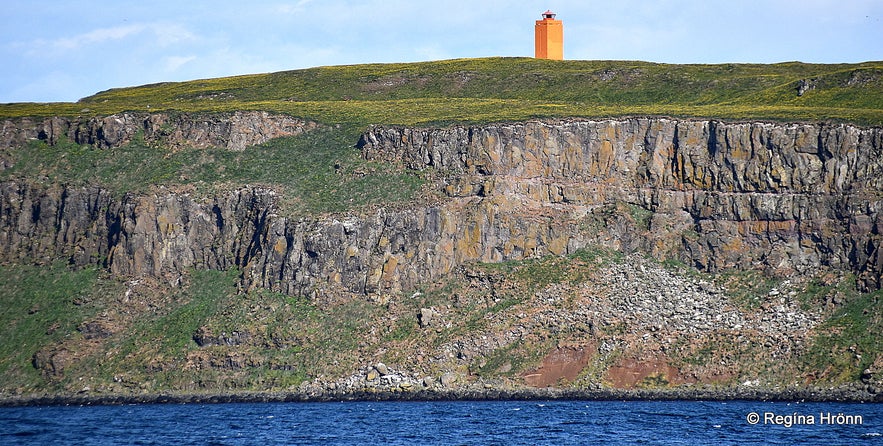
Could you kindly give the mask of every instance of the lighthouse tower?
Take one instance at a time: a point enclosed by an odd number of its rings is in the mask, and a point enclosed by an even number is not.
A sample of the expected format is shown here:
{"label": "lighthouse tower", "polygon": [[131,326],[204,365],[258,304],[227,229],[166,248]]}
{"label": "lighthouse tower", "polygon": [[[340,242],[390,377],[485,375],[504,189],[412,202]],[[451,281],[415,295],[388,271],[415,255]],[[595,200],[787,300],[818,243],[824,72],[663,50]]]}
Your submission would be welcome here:
{"label": "lighthouse tower", "polygon": [[535,31],[535,58],[542,59],[563,60],[563,22],[555,19],[556,14],[549,10],[542,14],[543,20],[536,20]]}

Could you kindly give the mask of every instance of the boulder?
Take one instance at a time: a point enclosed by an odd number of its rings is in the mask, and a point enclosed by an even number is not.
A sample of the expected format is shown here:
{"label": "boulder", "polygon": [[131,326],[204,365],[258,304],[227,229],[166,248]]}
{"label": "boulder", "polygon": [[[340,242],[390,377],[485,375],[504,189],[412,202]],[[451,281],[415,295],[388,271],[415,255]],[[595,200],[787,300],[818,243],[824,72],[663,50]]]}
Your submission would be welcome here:
{"label": "boulder", "polygon": [[445,387],[450,388],[456,383],[458,379],[458,374],[451,372],[447,372],[442,374],[440,378],[440,383]]}
{"label": "boulder", "polygon": [[421,308],[418,314],[418,322],[420,326],[424,328],[429,326],[432,324],[433,318],[435,314],[434,310],[430,308]]}

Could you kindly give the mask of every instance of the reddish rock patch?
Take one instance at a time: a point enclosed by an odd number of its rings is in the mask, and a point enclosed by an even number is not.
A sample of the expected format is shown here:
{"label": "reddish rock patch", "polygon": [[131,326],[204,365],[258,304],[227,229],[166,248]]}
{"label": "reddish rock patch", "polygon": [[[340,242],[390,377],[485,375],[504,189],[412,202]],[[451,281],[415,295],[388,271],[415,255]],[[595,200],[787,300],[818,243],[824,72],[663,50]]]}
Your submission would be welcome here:
{"label": "reddish rock patch", "polygon": [[616,388],[633,388],[638,387],[647,380],[652,380],[654,384],[666,384],[676,385],[692,381],[683,377],[679,369],[668,364],[664,359],[656,358],[643,359],[630,358],[626,358],[608,369],[605,377],[607,382]]}
{"label": "reddish rock patch", "polygon": [[544,358],[541,366],[534,370],[526,372],[523,376],[526,385],[537,387],[547,387],[554,386],[560,383],[573,381],[586,366],[591,358],[592,354],[592,350],[587,347],[565,347],[563,348],[557,348],[551,352]]}

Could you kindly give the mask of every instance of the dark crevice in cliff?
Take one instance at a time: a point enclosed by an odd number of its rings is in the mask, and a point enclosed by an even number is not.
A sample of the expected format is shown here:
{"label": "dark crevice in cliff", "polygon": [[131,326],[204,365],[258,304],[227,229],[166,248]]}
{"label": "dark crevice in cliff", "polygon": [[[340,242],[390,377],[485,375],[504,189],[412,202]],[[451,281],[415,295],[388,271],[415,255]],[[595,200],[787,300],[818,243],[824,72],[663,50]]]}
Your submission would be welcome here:
{"label": "dark crevice in cliff", "polygon": [[31,224],[35,225],[39,223],[41,219],[41,204],[38,200],[32,203],[30,210],[30,214]]}
{"label": "dark crevice in cliff", "polygon": [[[117,246],[121,242],[122,220],[120,214],[108,212],[106,216],[107,227],[106,242],[108,252],[112,252],[113,248]],[[102,266],[106,268],[110,266],[110,258],[108,257],[104,259]]]}
{"label": "dark crevice in cliff", "polygon": [[215,216],[215,222],[216,226],[219,231],[224,231],[224,218],[220,208],[216,203],[212,208],[212,211]]}
{"label": "dark crevice in cliff", "polygon": [[[63,233],[63,216],[65,213],[65,208],[68,201],[68,193],[66,188],[62,190],[57,210],[54,216],[54,223],[56,230],[56,232]],[[88,206],[88,202],[86,205]]]}

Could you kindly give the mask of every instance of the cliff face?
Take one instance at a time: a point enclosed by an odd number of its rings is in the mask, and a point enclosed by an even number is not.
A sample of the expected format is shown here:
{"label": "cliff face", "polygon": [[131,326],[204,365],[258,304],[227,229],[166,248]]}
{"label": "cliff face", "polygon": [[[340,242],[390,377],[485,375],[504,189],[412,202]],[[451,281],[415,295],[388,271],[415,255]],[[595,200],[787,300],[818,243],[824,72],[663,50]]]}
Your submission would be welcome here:
{"label": "cliff face", "polygon": [[[513,124],[443,130],[426,130],[377,128],[363,136],[360,145],[366,158],[397,160],[414,169],[433,168],[453,171],[469,182],[465,194],[482,195],[485,202],[500,197],[532,204],[531,209],[555,209],[555,225],[564,225],[567,221],[604,220],[600,227],[568,233],[567,250],[589,241],[627,250],[644,249],[659,258],[676,258],[708,270],[763,267],[773,273],[788,274],[826,267],[856,271],[861,288],[879,289],[881,270],[881,191],[883,187],[883,133],[878,129],[865,130],[843,125],[776,124],[756,123],[729,124],[710,121],[680,121],[664,119],[619,120]],[[627,215],[609,211],[614,203],[626,203]],[[457,195],[463,193],[463,187],[447,187]],[[545,248],[555,252],[551,239]]]}
{"label": "cliff face", "polygon": [[[565,254],[592,245],[677,259],[706,270],[762,268],[774,274],[788,275],[826,268],[855,272],[861,289],[880,289],[883,269],[881,199],[883,188],[883,131],[840,125],[729,123],[659,119],[624,119],[596,121],[534,122],[440,129],[372,128],[357,143],[365,158],[400,163],[411,169],[438,169],[447,178],[439,186],[446,198],[436,204],[397,210],[383,209],[349,215],[295,219],[276,215],[274,191],[247,187],[203,201],[171,191],[117,199],[99,189],[6,182],[0,188],[0,262],[67,258],[77,264],[103,264],[114,273],[130,276],[148,275],[173,281],[183,268],[243,268],[243,285],[325,298],[345,291],[379,296],[404,290],[447,273],[467,261],[498,262],[548,254]],[[77,124],[61,119],[3,124],[3,144],[12,147],[31,137],[54,141],[63,134],[78,142],[112,147],[142,131],[145,138],[192,144],[224,145],[237,151],[267,138],[308,130],[311,124],[253,112],[218,121],[188,121],[162,116],[116,116]]]}
{"label": "cliff face", "polygon": [[203,115],[196,117],[187,115],[151,114],[136,114],[128,113],[96,118],[70,118],[58,117],[39,119],[5,120],[0,127],[0,148],[21,147],[29,140],[38,139],[54,144],[64,137],[78,144],[94,146],[100,148],[118,147],[130,141],[137,136],[143,137],[145,141],[162,143],[172,148],[183,146],[194,147],[222,147],[231,150],[243,150],[247,147],[263,143],[274,138],[296,135],[316,127],[316,124],[282,115],[272,115],[266,112],[236,112],[229,115]]}

